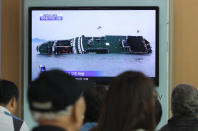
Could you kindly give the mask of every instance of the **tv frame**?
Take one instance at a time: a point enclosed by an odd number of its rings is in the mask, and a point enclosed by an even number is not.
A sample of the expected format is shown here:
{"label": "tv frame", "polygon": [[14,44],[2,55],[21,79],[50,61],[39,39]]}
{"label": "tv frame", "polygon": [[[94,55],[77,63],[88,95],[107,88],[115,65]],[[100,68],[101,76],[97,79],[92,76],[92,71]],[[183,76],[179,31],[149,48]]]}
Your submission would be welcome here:
{"label": "tv frame", "polygon": [[[155,10],[156,12],[156,35],[155,42],[156,40],[155,53],[155,77],[149,77],[153,79],[155,84],[158,86],[159,86],[159,7],[157,6],[63,6],[57,7],[59,6],[51,7],[53,6],[48,7],[42,6],[38,6],[40,7],[29,7],[28,10],[28,45],[29,47],[28,52],[29,56],[28,65],[28,79],[30,83],[32,80],[32,11],[35,10]],[[97,84],[101,84],[108,85],[114,77],[88,77],[91,81]],[[83,77],[76,77],[77,79]],[[87,78],[86,76],[85,78]]]}

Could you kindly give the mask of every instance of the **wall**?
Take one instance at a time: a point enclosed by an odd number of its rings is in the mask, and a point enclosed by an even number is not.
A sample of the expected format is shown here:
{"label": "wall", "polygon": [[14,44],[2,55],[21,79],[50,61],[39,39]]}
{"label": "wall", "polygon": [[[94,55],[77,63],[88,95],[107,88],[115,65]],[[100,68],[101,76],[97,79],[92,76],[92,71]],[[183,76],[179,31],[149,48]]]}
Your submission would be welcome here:
{"label": "wall", "polygon": [[2,1],[0,0],[0,79],[1,77],[1,35],[2,33],[1,34],[2,30],[1,27],[2,29]]}
{"label": "wall", "polygon": [[2,45],[2,51],[1,49],[2,55],[2,78],[8,79],[15,82],[17,84],[19,84],[19,61],[19,51],[18,53],[19,47],[19,26],[16,25],[19,25],[19,0],[3,0],[2,3]]}
{"label": "wall", "polygon": [[198,16],[197,18],[198,7],[197,9],[198,1],[196,0],[175,0],[174,3],[174,13],[175,11],[174,26],[175,29],[174,34],[175,43],[174,58],[174,85],[185,82],[188,83],[192,84],[198,87],[198,69],[197,71],[198,63],[198,57],[197,59],[198,53],[198,44],[197,40],[198,28]]}
{"label": "wall", "polygon": [[[22,105],[23,92],[21,92],[23,89],[21,85],[21,76],[20,69],[21,53],[20,55],[21,46],[19,38],[20,38],[20,28],[19,24],[20,20],[20,0],[3,0],[1,1],[2,5],[1,11],[2,13],[2,18],[1,25],[2,23],[1,41],[2,45],[1,43],[1,77],[2,79],[6,79],[15,82],[20,88],[20,92],[22,96],[19,100],[20,105],[21,105]],[[22,112],[23,108],[21,108],[21,106],[19,106],[19,115],[22,116]]]}

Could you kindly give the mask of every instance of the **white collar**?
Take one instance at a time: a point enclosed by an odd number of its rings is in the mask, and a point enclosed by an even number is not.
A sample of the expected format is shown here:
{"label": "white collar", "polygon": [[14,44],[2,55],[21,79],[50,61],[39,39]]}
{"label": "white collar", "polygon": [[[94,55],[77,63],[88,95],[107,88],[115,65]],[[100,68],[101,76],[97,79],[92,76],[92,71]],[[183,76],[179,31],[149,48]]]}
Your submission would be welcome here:
{"label": "white collar", "polygon": [[0,106],[0,112],[6,112],[10,114],[11,114],[9,111],[9,110],[2,106]]}

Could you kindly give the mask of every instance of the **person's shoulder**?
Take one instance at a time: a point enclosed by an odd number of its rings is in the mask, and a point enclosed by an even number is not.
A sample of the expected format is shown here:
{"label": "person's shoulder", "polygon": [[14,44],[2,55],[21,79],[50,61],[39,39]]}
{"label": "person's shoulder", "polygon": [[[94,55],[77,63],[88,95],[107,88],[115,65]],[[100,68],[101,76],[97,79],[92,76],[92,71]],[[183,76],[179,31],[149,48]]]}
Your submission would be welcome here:
{"label": "person's shoulder", "polygon": [[133,130],[136,131],[147,131],[144,129],[135,129],[137,130]]}
{"label": "person's shoulder", "polygon": [[169,130],[169,125],[167,124],[162,127],[161,128],[159,131],[169,131],[170,129]]}
{"label": "person's shoulder", "polygon": [[97,126],[97,123],[95,122],[89,122],[85,123],[81,128],[80,131],[89,131],[96,126]]}
{"label": "person's shoulder", "polygon": [[4,114],[12,118],[14,123],[14,128],[19,128],[20,130],[21,131],[29,131],[29,128],[25,122],[26,121],[24,121],[21,119],[7,112],[3,112],[6,113]]}
{"label": "person's shoulder", "polygon": [[23,122],[24,121],[19,118],[7,112],[4,112],[4,114],[18,121],[19,121]]}
{"label": "person's shoulder", "polygon": [[20,131],[30,131],[29,127],[28,126],[24,120],[23,123],[21,127]]}

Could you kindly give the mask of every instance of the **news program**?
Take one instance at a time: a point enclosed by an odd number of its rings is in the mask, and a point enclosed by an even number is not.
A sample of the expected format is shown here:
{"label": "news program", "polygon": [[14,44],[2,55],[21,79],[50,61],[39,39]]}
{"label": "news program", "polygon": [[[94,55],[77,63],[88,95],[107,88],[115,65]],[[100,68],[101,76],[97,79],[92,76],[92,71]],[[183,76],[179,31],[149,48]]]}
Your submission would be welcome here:
{"label": "news program", "polygon": [[33,80],[42,72],[53,69],[60,69],[80,80],[90,80],[94,82],[108,83],[114,77],[125,71],[133,70],[142,72],[146,75],[158,81],[158,59],[159,51],[158,11],[158,7],[29,7],[29,55],[30,79]]}

